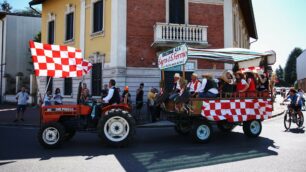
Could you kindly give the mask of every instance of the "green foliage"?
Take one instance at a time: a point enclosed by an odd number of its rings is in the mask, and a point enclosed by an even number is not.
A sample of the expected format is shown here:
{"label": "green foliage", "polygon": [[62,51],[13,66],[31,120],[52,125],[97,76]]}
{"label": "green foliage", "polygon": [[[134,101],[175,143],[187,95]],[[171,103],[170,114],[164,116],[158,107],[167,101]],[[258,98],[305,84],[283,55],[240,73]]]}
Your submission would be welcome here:
{"label": "green foliage", "polygon": [[[14,13],[15,13],[28,16],[40,16],[41,11],[40,11],[36,9],[34,10],[29,7],[24,8],[26,9],[20,10],[15,10]],[[36,12],[37,11],[39,12]]]}
{"label": "green foliage", "polygon": [[12,9],[12,6],[5,0],[1,3],[0,2],[1,10],[1,11],[5,12],[10,13]]}
{"label": "green foliage", "polygon": [[304,51],[300,48],[294,48],[290,54],[285,67],[284,70],[284,80],[291,86],[293,86],[294,82],[297,80],[296,67],[296,61],[297,57]]}

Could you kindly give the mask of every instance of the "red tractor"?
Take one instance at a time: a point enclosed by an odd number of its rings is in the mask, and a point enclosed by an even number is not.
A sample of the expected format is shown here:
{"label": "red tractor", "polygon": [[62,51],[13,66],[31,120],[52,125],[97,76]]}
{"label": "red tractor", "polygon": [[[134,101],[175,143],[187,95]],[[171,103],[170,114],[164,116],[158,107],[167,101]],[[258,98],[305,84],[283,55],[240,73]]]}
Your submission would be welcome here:
{"label": "red tractor", "polygon": [[[119,147],[129,144],[133,137],[135,132],[135,123],[134,119],[131,114],[131,108],[126,104],[118,104],[116,105],[111,105],[103,107],[96,106],[82,105],[55,105],[42,107],[41,112],[42,117],[41,120],[41,126],[38,133],[38,139],[41,145],[46,148],[57,148],[62,145],[63,142],[69,140],[75,135],[76,131],[96,131],[103,142],[109,145]],[[98,115],[94,116],[92,114],[93,110],[97,111]]]}

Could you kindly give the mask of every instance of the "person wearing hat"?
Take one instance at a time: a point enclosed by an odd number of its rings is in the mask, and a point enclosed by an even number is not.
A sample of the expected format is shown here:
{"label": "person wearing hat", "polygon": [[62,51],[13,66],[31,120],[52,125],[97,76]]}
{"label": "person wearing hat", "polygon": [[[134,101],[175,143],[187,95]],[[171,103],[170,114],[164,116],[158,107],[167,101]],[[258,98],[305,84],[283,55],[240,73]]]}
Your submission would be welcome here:
{"label": "person wearing hat", "polygon": [[123,93],[121,99],[122,97],[122,102],[125,104],[131,104],[131,99],[130,101],[131,96],[129,92],[129,88],[130,87],[126,86],[125,85]]}
{"label": "person wearing hat", "polygon": [[200,92],[199,94],[201,98],[213,98],[217,97],[217,96],[219,92],[218,91],[217,84],[214,79],[213,81],[212,75],[211,73],[207,73],[201,76],[203,76],[202,84],[201,82]]}
{"label": "person wearing hat", "polygon": [[174,77],[173,90],[172,88],[173,91],[178,93],[179,91],[180,93],[181,88],[179,82],[180,78],[181,78],[179,73],[175,73]]}
{"label": "person wearing hat", "polygon": [[[300,96],[294,88],[291,88],[289,92],[289,95],[285,98],[283,102],[284,102],[289,99],[291,100],[291,102],[289,106],[291,111],[292,110],[293,110],[297,112],[300,118],[301,118],[302,114],[301,110],[302,106],[303,103],[301,98]],[[295,120],[297,119],[292,119]]]}
{"label": "person wearing hat", "polygon": [[249,86],[250,85],[246,82],[245,77],[245,76],[241,71],[237,71],[235,74],[236,80],[236,90],[239,94],[241,96],[245,96],[245,95],[244,91],[245,92],[248,90]]}
{"label": "person wearing hat", "polygon": [[201,84],[199,80],[198,79],[198,75],[195,73],[193,73],[191,77],[191,81],[187,84],[187,88],[188,88],[190,93],[190,97],[191,97],[195,98],[198,94],[200,91]]}
{"label": "person wearing hat", "polygon": [[258,83],[257,90],[260,91],[268,91],[269,89],[269,81],[266,74],[262,72],[264,71],[260,70],[256,73],[255,74],[258,79]]}
{"label": "person wearing hat", "polygon": [[235,92],[236,88],[236,82],[235,77],[232,71],[231,70],[227,70],[223,72],[221,77],[220,80],[220,89],[222,92],[222,96],[227,97],[231,97],[233,92]]}

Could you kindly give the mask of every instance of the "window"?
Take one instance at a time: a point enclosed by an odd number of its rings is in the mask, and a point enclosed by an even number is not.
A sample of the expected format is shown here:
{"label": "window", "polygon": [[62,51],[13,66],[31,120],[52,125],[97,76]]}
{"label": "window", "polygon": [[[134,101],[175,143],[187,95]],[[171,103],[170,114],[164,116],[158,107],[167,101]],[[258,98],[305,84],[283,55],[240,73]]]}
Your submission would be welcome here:
{"label": "window", "polygon": [[54,42],[54,22],[55,24],[54,19],[53,21],[49,21],[48,24],[48,44],[53,44]]}
{"label": "window", "polygon": [[72,93],[72,78],[65,78],[64,81],[64,95],[71,95]]}
{"label": "window", "polygon": [[72,11],[70,14],[69,12],[66,16],[66,39],[65,39],[66,41],[74,39],[73,38],[73,34],[74,18],[74,14]]}
{"label": "window", "polygon": [[94,3],[93,4],[93,29],[92,31],[93,33],[102,31],[103,29],[103,0],[99,0],[101,1],[98,1]]}
{"label": "window", "polygon": [[92,95],[95,96],[99,96],[101,95],[101,91],[102,87],[101,88],[102,80],[102,64],[100,63],[95,63],[94,65],[93,63],[92,72]]}
{"label": "window", "polygon": [[185,24],[185,0],[169,0],[169,22],[172,23]]}

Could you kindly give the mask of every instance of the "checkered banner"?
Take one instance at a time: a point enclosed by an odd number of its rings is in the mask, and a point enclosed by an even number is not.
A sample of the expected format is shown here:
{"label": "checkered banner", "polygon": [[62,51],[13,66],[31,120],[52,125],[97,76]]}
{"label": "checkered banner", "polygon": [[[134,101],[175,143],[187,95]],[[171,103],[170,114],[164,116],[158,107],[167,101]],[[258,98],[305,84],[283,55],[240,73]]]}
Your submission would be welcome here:
{"label": "checkered banner", "polygon": [[203,101],[202,110],[201,114],[209,120],[214,121],[226,120],[229,122],[240,122],[252,120],[257,119],[262,120],[270,118],[272,115],[272,100],[270,99],[234,99],[232,100],[205,100]]}
{"label": "checkered banner", "polygon": [[83,70],[86,74],[92,69],[92,64],[89,62],[85,60],[83,60],[82,64]]}
{"label": "checkered banner", "polygon": [[81,50],[77,49],[73,47],[57,45],[53,45],[34,42],[32,40],[29,42],[36,76],[49,76],[55,78],[78,77],[83,76],[83,72],[86,73],[91,69],[92,65],[88,62],[83,60]]}

